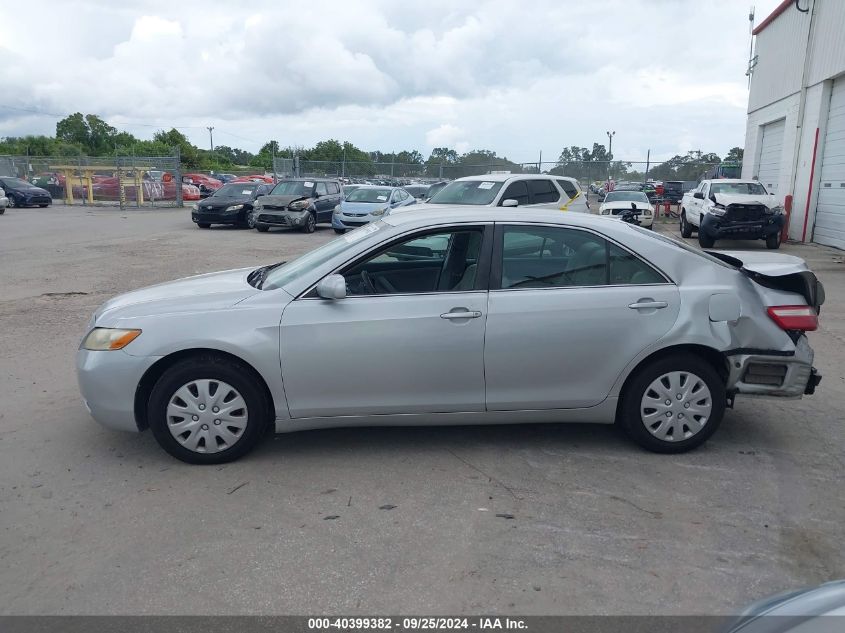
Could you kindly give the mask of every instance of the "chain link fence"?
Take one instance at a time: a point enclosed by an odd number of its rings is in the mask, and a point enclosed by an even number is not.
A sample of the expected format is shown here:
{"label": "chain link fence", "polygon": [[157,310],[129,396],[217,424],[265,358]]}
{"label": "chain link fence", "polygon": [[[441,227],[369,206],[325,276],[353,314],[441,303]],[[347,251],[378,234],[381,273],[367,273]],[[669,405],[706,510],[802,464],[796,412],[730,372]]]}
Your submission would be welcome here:
{"label": "chain link fence", "polygon": [[182,183],[182,170],[178,154],[171,156],[146,157],[136,156],[110,156],[106,157],[72,156],[33,157],[27,156],[0,156],[0,176],[16,177],[47,190],[55,201],[71,205],[118,206],[122,208],[165,207],[183,206],[184,201],[199,200],[200,194],[198,187]]}

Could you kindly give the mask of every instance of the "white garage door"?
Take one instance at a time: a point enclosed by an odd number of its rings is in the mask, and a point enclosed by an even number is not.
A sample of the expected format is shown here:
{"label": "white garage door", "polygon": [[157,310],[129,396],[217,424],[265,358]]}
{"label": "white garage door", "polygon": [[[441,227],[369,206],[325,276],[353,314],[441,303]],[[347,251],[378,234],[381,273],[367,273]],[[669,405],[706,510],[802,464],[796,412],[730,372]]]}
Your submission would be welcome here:
{"label": "white garage door", "polygon": [[762,129],[762,137],[760,157],[757,171],[758,179],[770,193],[777,193],[780,176],[782,157],[783,139],[785,127],[785,119],[765,125]]}
{"label": "white garage door", "polygon": [[813,238],[816,242],[845,249],[845,77],[834,81],[831,97],[821,168],[818,200]]}

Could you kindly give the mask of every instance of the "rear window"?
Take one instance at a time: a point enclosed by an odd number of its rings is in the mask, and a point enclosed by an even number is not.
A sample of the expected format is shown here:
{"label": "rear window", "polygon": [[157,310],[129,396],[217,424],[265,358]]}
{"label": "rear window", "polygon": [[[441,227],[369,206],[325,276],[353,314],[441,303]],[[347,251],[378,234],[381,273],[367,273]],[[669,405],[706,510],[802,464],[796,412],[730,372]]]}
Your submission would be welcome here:
{"label": "rear window", "polygon": [[696,248],[691,246],[685,242],[675,238],[664,235],[652,230],[643,228],[629,223],[624,223],[631,229],[640,232],[641,234],[660,241],[701,257],[709,261],[731,269],[736,271],[736,267],[732,266],[724,261]]}
{"label": "rear window", "polygon": [[579,192],[575,185],[571,181],[563,179],[558,179],[558,183],[569,198],[572,199],[576,197]]}

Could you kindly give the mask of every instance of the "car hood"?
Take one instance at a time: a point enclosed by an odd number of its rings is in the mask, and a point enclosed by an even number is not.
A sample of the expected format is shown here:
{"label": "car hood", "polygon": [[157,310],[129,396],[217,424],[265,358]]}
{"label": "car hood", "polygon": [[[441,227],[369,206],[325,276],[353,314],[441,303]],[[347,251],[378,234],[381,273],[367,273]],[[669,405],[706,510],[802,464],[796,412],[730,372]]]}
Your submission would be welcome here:
{"label": "car hood", "polygon": [[247,277],[254,267],[198,275],[147,287],[116,296],[103,304],[95,313],[94,318],[97,325],[105,321],[127,318],[133,318],[147,315],[180,312],[205,311],[228,308],[253,295],[262,292],[247,282]]}
{"label": "car hood", "polygon": [[268,207],[286,207],[293,201],[310,198],[310,196],[304,195],[266,195],[261,197],[261,206]]}
{"label": "car hood", "polygon": [[343,201],[340,206],[342,211],[356,213],[368,213],[374,210],[383,209],[388,205],[387,201],[375,202],[376,203],[362,202],[353,202]]}
{"label": "car hood", "polygon": [[727,194],[717,193],[712,195],[714,195],[716,202],[726,206],[730,204],[761,204],[768,207],[775,207],[776,203],[773,196],[765,195],[737,194]]}
{"label": "car hood", "polygon": [[17,192],[22,193],[26,195],[50,195],[45,189],[39,187],[31,186],[28,187],[23,187],[16,189]]}

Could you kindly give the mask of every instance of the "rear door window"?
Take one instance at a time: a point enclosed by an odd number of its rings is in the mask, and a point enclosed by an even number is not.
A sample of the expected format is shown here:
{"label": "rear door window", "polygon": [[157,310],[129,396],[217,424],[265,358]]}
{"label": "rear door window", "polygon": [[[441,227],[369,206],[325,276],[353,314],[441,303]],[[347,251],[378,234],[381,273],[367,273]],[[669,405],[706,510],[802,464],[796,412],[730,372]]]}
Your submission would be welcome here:
{"label": "rear door window", "polygon": [[327,194],[327,187],[325,182],[319,182],[317,183],[316,184],[315,193],[322,196]]}
{"label": "rear door window", "polygon": [[529,204],[529,193],[526,181],[522,180],[514,181],[505,189],[498,206],[502,206],[504,200],[513,199],[517,201],[520,207],[521,206]]}
{"label": "rear door window", "polygon": [[578,195],[579,191],[571,181],[563,179],[558,179],[558,183],[566,194],[569,199],[573,199]]}
{"label": "rear door window", "polygon": [[531,203],[535,204],[556,202],[560,200],[560,195],[557,189],[554,185],[551,180],[544,179],[528,180],[528,187],[531,194]]}

